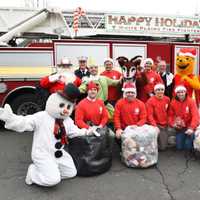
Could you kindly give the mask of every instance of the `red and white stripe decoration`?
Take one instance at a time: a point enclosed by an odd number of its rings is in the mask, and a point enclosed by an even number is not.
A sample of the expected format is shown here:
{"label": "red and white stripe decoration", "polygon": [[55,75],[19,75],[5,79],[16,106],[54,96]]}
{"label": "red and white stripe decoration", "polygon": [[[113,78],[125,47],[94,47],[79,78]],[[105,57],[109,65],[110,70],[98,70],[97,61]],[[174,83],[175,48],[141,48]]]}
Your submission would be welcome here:
{"label": "red and white stripe decoration", "polygon": [[77,33],[78,32],[78,28],[79,18],[81,16],[85,16],[86,14],[84,10],[80,7],[78,7],[74,12],[74,18],[73,27],[75,32]]}

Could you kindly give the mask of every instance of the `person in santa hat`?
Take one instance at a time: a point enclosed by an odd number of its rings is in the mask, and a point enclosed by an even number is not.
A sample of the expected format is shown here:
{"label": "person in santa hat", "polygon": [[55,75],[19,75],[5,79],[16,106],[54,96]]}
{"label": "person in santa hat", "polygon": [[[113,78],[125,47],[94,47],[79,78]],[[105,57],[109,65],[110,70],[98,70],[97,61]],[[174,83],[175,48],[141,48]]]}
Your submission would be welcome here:
{"label": "person in santa hat", "polygon": [[104,127],[106,124],[108,120],[108,113],[103,101],[101,99],[97,99],[97,95],[99,88],[98,84],[92,81],[90,81],[87,86],[87,97],[80,101],[76,108],[75,115],[75,121],[76,125],[80,128],[84,128],[89,129],[93,126]]}
{"label": "person in santa hat", "polygon": [[170,98],[164,95],[165,89],[165,88],[164,84],[159,83],[154,86],[154,90],[155,96],[150,97],[146,103],[147,115],[147,119],[149,124],[158,128],[159,130],[158,140],[158,144],[159,150],[165,150],[168,144],[168,134],[167,130],[168,122],[168,115],[167,113],[170,102]]}
{"label": "person in santa hat", "polygon": [[[119,80],[121,78],[122,74],[118,71],[113,69],[113,59],[109,58],[106,58],[104,61],[105,72],[104,70],[101,74],[103,76],[105,76],[114,80]],[[117,100],[120,98],[121,94],[117,87],[113,86],[109,86],[108,89],[108,102],[112,104],[114,106]]]}
{"label": "person in santa hat", "polygon": [[147,115],[145,105],[143,102],[136,98],[137,93],[136,90],[134,83],[130,82],[126,82],[128,83],[125,83],[122,90],[123,90],[123,95],[124,97],[122,99],[118,100],[115,106],[114,119],[114,124],[116,131],[116,138],[119,139],[120,139],[124,129],[128,126],[132,125],[133,127],[137,126],[141,126],[145,124],[146,122]]}
{"label": "person in santa hat", "polygon": [[168,114],[169,119],[168,120],[170,126],[176,129],[176,148],[179,150],[184,150],[182,149],[191,150],[193,147],[194,133],[196,129],[199,124],[199,115],[197,107],[195,101],[188,96],[190,95],[187,95],[187,91],[186,87],[182,85],[178,85],[175,89],[175,98],[171,101]]}
{"label": "person in santa hat", "polygon": [[158,83],[163,83],[163,82],[159,74],[152,70],[152,67],[154,64],[153,60],[150,58],[146,58],[141,64],[142,67],[144,67],[144,75],[147,80],[147,84],[146,84],[139,89],[141,90],[138,90],[138,98],[144,102],[146,102],[150,97],[154,95],[154,86]]}
{"label": "person in santa hat", "polygon": [[69,58],[63,57],[58,65],[57,70],[57,72],[49,76],[47,76],[41,79],[40,81],[40,85],[41,87],[46,89],[51,93],[57,92],[59,90],[63,90],[66,84],[67,85],[68,83],[72,83],[78,87],[81,83],[81,80],[77,77],[74,74],[72,67],[73,66]]}

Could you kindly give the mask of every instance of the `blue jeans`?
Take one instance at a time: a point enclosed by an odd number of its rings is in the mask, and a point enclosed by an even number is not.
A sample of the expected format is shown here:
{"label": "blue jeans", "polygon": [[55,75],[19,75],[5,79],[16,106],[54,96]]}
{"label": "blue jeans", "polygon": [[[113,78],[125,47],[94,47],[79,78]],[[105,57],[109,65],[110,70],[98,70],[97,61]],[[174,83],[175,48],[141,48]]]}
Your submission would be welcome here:
{"label": "blue jeans", "polygon": [[181,150],[191,150],[193,147],[194,134],[190,135],[185,134],[185,131],[180,131],[176,133],[176,149]]}

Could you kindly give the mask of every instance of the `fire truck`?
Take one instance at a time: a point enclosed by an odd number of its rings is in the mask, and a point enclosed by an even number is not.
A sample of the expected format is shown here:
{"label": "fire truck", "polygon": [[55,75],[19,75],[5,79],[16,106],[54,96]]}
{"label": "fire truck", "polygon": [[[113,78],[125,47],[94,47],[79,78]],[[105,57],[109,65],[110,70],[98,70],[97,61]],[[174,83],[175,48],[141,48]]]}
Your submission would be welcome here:
{"label": "fire truck", "polygon": [[[12,44],[8,47],[0,47],[0,101],[1,107],[7,103],[10,104],[15,113],[24,115],[31,114],[40,110],[40,106],[37,101],[36,89],[40,79],[45,76],[55,72],[57,65],[64,56],[70,58],[74,66],[78,66],[77,57],[84,56],[93,57],[99,66],[103,67],[103,60],[108,57],[112,57],[115,61],[117,57],[124,56],[131,58],[140,54],[143,58],[150,57],[156,62],[161,59],[166,61],[170,70],[174,73],[175,65],[175,58],[179,49],[183,47],[194,47],[197,51],[197,55],[195,73],[199,74],[199,53],[200,44],[196,41],[189,41],[188,35],[182,34],[174,38],[175,34],[166,39],[160,38],[167,33],[163,33],[155,37],[145,36],[149,34],[143,32],[143,36],[138,36],[138,33],[120,33],[106,32],[105,27],[106,16],[112,21],[109,23],[121,23],[122,19],[114,17],[110,19],[108,13],[96,13],[92,12],[80,22],[80,35],[76,36],[72,34],[73,30],[73,11],[67,11],[59,12],[57,11],[49,11],[45,9],[38,11],[36,13],[32,10],[26,11],[26,19],[19,22],[8,31],[8,27],[0,29],[1,34],[0,39],[0,44]],[[23,48],[16,45],[11,45],[15,42],[12,38],[19,38],[19,32],[25,38],[29,40]],[[40,42],[41,38],[49,38],[48,43]],[[19,16],[19,9],[11,11]],[[150,22],[150,18],[146,18],[146,21]],[[113,24],[111,28],[117,28]],[[33,42],[33,35],[35,40],[37,42]],[[125,17],[122,22],[125,24]],[[55,27],[55,20],[58,24]],[[10,22],[15,19],[10,18]],[[166,21],[167,25],[170,21]],[[7,15],[6,10],[3,10]],[[117,68],[117,61],[115,65]],[[131,20],[134,20],[132,16]]]}

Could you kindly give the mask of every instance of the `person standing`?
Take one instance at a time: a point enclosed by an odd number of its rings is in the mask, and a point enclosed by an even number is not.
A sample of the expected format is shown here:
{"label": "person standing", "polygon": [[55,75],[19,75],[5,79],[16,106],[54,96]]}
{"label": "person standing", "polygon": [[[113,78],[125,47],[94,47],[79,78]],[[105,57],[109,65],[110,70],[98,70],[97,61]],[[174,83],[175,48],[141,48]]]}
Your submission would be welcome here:
{"label": "person standing", "polygon": [[[119,80],[121,78],[122,74],[118,71],[113,69],[113,59],[109,58],[108,58],[106,59],[105,59],[104,63],[105,71],[104,71],[100,74],[103,76],[105,76],[111,79],[115,80]],[[118,88],[114,86],[109,86],[108,89],[108,102],[114,106],[117,100],[120,98],[121,94]]]}
{"label": "person standing", "polygon": [[165,88],[164,84],[156,84],[154,88],[154,90],[155,96],[150,97],[147,101],[146,103],[147,115],[147,120],[149,124],[158,128],[159,130],[158,140],[158,144],[159,150],[164,150],[167,148],[168,142],[168,133],[167,129],[168,123],[168,114],[167,114],[170,101],[169,97],[168,97],[164,95],[165,89]]}
{"label": "person standing", "polygon": [[158,72],[163,81],[163,82],[165,86],[165,95],[171,98],[172,98],[173,86],[173,80],[174,76],[171,72],[167,71],[167,66],[166,61],[162,60],[158,63]]}
{"label": "person standing", "polygon": [[194,133],[196,129],[199,124],[199,114],[196,103],[195,102],[192,98],[187,95],[187,91],[186,87],[182,85],[178,85],[175,89],[175,98],[171,101],[168,114],[169,116],[169,125],[174,128],[175,128],[176,132],[176,149],[181,150],[191,150],[193,147]]}
{"label": "person standing", "polygon": [[80,56],[82,57],[78,57],[79,68],[76,70],[74,72],[75,75],[82,80],[83,77],[91,75],[90,74],[90,73],[87,66],[87,59],[89,59],[85,56]]}
{"label": "person standing", "polygon": [[150,58],[146,58],[141,65],[144,66],[144,75],[147,81],[147,83],[143,86],[142,86],[138,92],[138,98],[144,102],[145,103],[150,97],[154,95],[154,86],[158,83],[163,83],[163,82],[159,74],[151,69],[154,63],[152,59]]}

